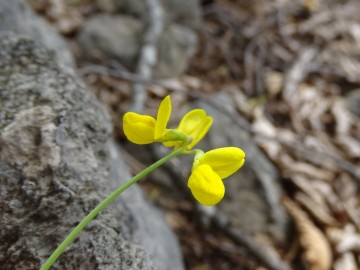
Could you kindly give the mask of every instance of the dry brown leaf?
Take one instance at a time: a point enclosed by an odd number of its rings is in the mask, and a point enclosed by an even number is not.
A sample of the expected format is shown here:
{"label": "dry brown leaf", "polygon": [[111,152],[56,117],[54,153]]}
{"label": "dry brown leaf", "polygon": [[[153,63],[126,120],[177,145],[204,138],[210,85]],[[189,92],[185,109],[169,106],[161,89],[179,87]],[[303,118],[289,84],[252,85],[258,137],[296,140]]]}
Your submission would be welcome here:
{"label": "dry brown leaf", "polygon": [[351,220],[356,226],[359,231],[360,229],[360,215],[359,202],[357,198],[358,197],[350,197],[343,203],[343,207],[345,211]]}
{"label": "dry brown leaf", "polygon": [[358,196],[359,189],[358,184],[355,180],[354,182],[352,178],[349,174],[342,172],[337,178],[337,182],[334,187],[336,192],[339,196],[342,201],[346,201],[350,198],[357,198]]}
{"label": "dry brown leaf", "polygon": [[147,88],[147,89],[149,92],[151,94],[155,96],[160,98],[164,98],[167,94],[168,91],[163,87],[158,85],[149,85]]}
{"label": "dry brown leaf", "polygon": [[349,27],[349,31],[351,35],[356,42],[357,46],[360,47],[360,24],[358,23],[352,23]]}
{"label": "dry brown leaf", "polygon": [[[253,132],[267,136],[276,138],[277,134],[277,131],[273,124],[265,117],[263,108],[261,108],[257,107],[254,112],[255,119],[254,120],[252,127]],[[261,140],[261,145],[270,157],[270,158],[275,159],[279,155],[282,150],[282,146],[277,142],[264,139],[265,140]]]}
{"label": "dry brown leaf", "polygon": [[244,115],[252,115],[252,109],[250,105],[249,106],[248,98],[239,88],[238,86],[227,86],[226,89],[226,91],[230,93],[232,98],[233,98],[236,109]]}
{"label": "dry brown leaf", "polygon": [[298,109],[296,113],[301,119],[301,121],[305,123],[309,123],[312,129],[316,131],[322,131],[325,129],[324,126],[325,124],[323,120],[323,115],[330,109],[332,104],[330,100],[324,99],[319,90],[312,86],[304,84],[301,89],[301,95],[299,95],[301,102]]}
{"label": "dry brown leaf", "polygon": [[165,217],[167,222],[170,226],[174,230],[183,228],[189,226],[189,222],[187,221],[185,217],[178,212],[174,211],[168,211],[167,213],[166,211]]}
{"label": "dry brown leaf", "polygon": [[329,212],[327,207],[325,208],[321,205],[317,203],[316,203],[303,193],[297,193],[295,196],[296,201],[297,201],[303,205],[317,220],[323,224],[330,225],[336,225],[336,221],[331,215]]}
{"label": "dry brown leaf", "polygon": [[330,225],[334,225],[338,222],[332,217],[329,207],[328,203],[330,200],[331,204],[334,200],[338,205],[339,199],[334,193],[331,188],[329,184],[325,182],[316,180],[310,180],[302,175],[296,174],[298,175],[292,175],[291,179],[298,188],[304,192],[302,193],[300,192],[296,194],[296,200],[302,204],[317,220],[324,224]]}
{"label": "dry brown leaf", "polygon": [[185,75],[181,77],[181,81],[184,86],[186,86],[183,88],[198,89],[202,88],[204,81],[196,77],[187,75]]}
{"label": "dry brown leaf", "polygon": [[336,123],[336,133],[339,134],[349,134],[353,120],[352,116],[344,104],[344,102],[337,99],[336,101],[335,99],[331,107],[331,111],[335,119]]}
{"label": "dry brown leaf", "polygon": [[321,205],[325,204],[323,196],[315,190],[311,184],[311,181],[310,181],[305,177],[301,175],[293,175],[291,178],[292,182],[299,188],[316,203]]}
{"label": "dry brown leaf", "polygon": [[353,158],[359,158],[360,156],[360,144],[359,140],[344,134],[345,135],[340,135],[336,136],[335,140],[338,145],[345,153],[348,157]]}
{"label": "dry brown leaf", "polygon": [[[319,133],[314,135],[307,135],[304,140],[304,143],[307,149],[314,149],[317,153],[323,153],[315,156],[319,158],[313,158],[311,155],[311,150],[307,155],[303,155],[300,151],[300,153],[295,153],[298,158],[302,160],[307,160],[314,165],[318,165],[330,172],[339,173],[339,167],[331,160],[330,156],[337,157],[342,157],[341,151],[335,147],[333,143],[328,136],[323,133]],[[333,179],[328,179],[331,180]]]}
{"label": "dry brown leaf", "polygon": [[284,76],[283,73],[278,72],[270,70],[265,73],[265,85],[270,95],[271,96],[275,96],[279,94],[282,89],[283,84],[284,80]]}
{"label": "dry brown leaf", "polygon": [[333,179],[334,178],[334,174],[328,170],[313,166],[312,164],[303,162],[292,162],[292,163],[288,165],[292,165],[287,169],[290,169],[292,174],[300,174],[305,176],[310,179],[320,179],[325,181],[329,181]]}
{"label": "dry brown leaf", "polygon": [[358,269],[356,261],[354,255],[351,253],[345,253],[336,260],[334,264],[334,270],[356,270]]}
{"label": "dry brown leaf", "polygon": [[329,270],[331,266],[332,260],[332,254],[330,246],[325,236],[320,229],[316,227],[306,214],[289,199],[284,199],[283,203],[285,207],[288,211],[291,217],[293,218],[299,233],[300,241],[301,244],[304,249],[304,259],[308,264],[310,270]]}
{"label": "dry brown leaf", "polygon": [[347,75],[349,80],[352,81],[356,81],[358,82],[360,66],[360,62],[355,59],[344,54],[341,58],[340,56],[339,66],[340,65]]}
{"label": "dry brown leaf", "polygon": [[[325,131],[325,127],[324,116],[331,106],[331,102],[323,99],[325,98],[323,97],[318,97],[318,99],[313,102],[313,107],[308,119],[312,130],[319,131]],[[303,119],[306,120],[306,119],[307,118]]]}
{"label": "dry brown leaf", "polygon": [[179,79],[175,78],[170,78],[172,79],[163,79],[158,81],[160,81],[162,86],[166,88],[173,89],[175,91],[184,91],[185,89],[185,88],[183,84]]}
{"label": "dry brown leaf", "polygon": [[353,224],[348,224],[343,228],[329,228],[327,231],[329,238],[334,244],[336,247],[336,251],[340,254],[347,253],[345,252],[352,251],[360,251],[360,235],[356,230]]}
{"label": "dry brown leaf", "polygon": [[47,2],[49,1],[45,0],[29,0],[26,2],[28,2],[32,9],[38,12],[40,12],[46,9],[46,7],[48,3]]}
{"label": "dry brown leaf", "polygon": [[80,27],[83,22],[83,18],[81,14],[77,10],[69,8],[63,0],[49,0],[49,7],[47,10],[47,14],[54,22],[55,26],[60,33],[65,34],[69,34],[73,33]]}
{"label": "dry brown leaf", "polygon": [[305,7],[310,10],[312,11],[316,11],[320,8],[321,4],[320,5],[321,0],[304,0],[303,3],[304,7]]}
{"label": "dry brown leaf", "polygon": [[309,147],[319,151],[320,152],[328,153],[335,156],[341,155],[338,149],[333,145],[333,143],[327,134],[323,133],[315,133],[317,134],[310,135],[310,134],[305,137],[304,141],[305,145]]}

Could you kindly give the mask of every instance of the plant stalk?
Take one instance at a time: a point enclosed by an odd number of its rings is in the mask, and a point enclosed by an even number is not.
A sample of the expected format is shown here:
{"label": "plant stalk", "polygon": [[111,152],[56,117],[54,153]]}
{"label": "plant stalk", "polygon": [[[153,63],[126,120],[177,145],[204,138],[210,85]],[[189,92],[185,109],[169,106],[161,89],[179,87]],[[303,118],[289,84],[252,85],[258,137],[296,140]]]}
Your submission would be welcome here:
{"label": "plant stalk", "polygon": [[183,153],[183,147],[169,154],[146,168],[131,179],[112,193],[100,203],[80,222],[57,248],[47,260],[41,267],[40,270],[48,270],[54,263],[63,252],[75,239],[88,223],[96,217],[98,213],[113,201],[124,191],[144,177],[150,173],[169,160]]}

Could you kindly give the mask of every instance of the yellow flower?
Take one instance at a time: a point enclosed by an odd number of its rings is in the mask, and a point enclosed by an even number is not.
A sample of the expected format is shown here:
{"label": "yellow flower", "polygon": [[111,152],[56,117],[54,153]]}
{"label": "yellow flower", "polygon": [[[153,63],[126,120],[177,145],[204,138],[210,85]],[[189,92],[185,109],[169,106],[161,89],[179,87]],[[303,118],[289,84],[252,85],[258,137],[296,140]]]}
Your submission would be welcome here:
{"label": "yellow flower", "polygon": [[166,96],[161,103],[159,107],[157,115],[157,119],[151,116],[138,114],[133,112],[129,112],[124,115],[123,120],[123,127],[125,135],[128,139],[130,141],[137,144],[148,144],[152,143],[156,141],[160,141],[166,132],[166,126],[169,120],[171,112],[171,103],[170,96]]}
{"label": "yellow flower", "polygon": [[155,141],[161,139],[159,138],[163,137],[166,132],[166,127],[171,115],[172,108],[171,103],[170,96],[166,96],[160,104],[157,115],[157,119],[155,127],[154,137]]}
{"label": "yellow flower", "polygon": [[190,144],[189,143],[186,149],[190,149],[198,143],[205,135],[208,131],[212,124],[212,117],[208,116],[207,116],[205,111],[201,109],[196,109],[187,113],[182,119],[177,129],[177,130],[182,132],[188,136],[189,136],[193,139],[192,140]]}
{"label": "yellow flower", "polygon": [[[186,114],[181,120],[179,125],[176,130],[184,134],[192,139],[190,143],[186,147],[185,149],[189,150],[197,144],[205,135],[208,131],[212,124],[212,117],[206,115],[205,111],[201,109],[194,109]],[[176,150],[181,147],[181,142],[172,141],[174,142],[167,142],[163,144],[169,147],[174,145]]]}
{"label": "yellow flower", "polygon": [[202,155],[199,159],[195,161],[199,165],[203,164],[207,164],[219,175],[221,179],[227,178],[241,168],[245,161],[245,155],[244,151],[239,148],[235,147],[224,147],[209,151]]}
{"label": "yellow flower", "polygon": [[124,115],[123,120],[123,129],[126,136],[130,141],[136,144],[148,144],[154,142],[154,136],[156,121],[153,117],[145,115],[141,115],[133,112],[129,112]]}
{"label": "yellow flower", "polygon": [[192,172],[188,182],[188,186],[196,200],[202,204],[210,206],[218,203],[223,197],[225,193],[225,188],[222,179],[223,179],[231,175],[241,168],[245,161],[245,154],[241,149],[234,147],[224,147],[207,152],[194,161]]}
{"label": "yellow flower", "polygon": [[147,115],[143,115],[132,112],[126,113],[123,118],[123,127],[125,135],[131,142],[138,144],[147,144],[155,142],[162,142],[165,146],[170,147],[174,146],[175,150],[185,146],[185,149],[190,149],[204,137],[212,123],[212,118],[206,115],[205,111],[200,109],[192,110],[183,117],[177,129],[167,129],[166,127],[171,115],[171,103],[170,96],[166,96],[161,103],[158,110],[156,119],[153,117]]}
{"label": "yellow flower", "polygon": [[218,174],[216,174],[210,166],[206,164],[195,167],[188,181],[188,187],[190,188],[193,195],[197,201],[204,205],[210,206],[218,203],[224,196],[225,192],[225,188],[223,183],[221,179]]}

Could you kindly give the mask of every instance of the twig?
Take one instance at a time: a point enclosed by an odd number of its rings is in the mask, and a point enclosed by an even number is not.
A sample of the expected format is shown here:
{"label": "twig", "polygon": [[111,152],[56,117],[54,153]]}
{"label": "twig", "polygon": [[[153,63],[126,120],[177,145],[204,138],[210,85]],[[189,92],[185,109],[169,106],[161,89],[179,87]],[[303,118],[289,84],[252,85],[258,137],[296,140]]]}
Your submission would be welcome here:
{"label": "twig", "polygon": [[[163,30],[163,10],[161,5],[158,0],[146,0],[144,1],[148,11],[148,21],[145,25],[149,26],[145,28],[145,32],[143,36],[143,44],[139,56],[138,65],[137,63],[136,73],[146,79],[152,78],[152,71],[156,63],[157,59],[157,43],[161,34]],[[133,102],[131,110],[137,112],[142,112],[144,108],[146,101],[146,90],[144,84],[136,82],[133,85]]]}
{"label": "twig", "polygon": [[152,78],[146,78],[143,76],[129,72],[123,69],[122,70],[118,69],[112,69],[104,66],[98,65],[86,65],[78,70],[78,73],[82,76],[93,73],[104,75],[109,75],[113,77],[122,79],[130,82],[142,84],[157,84],[159,81],[151,79]]}
{"label": "twig", "polygon": [[290,267],[284,262],[281,259],[275,251],[271,246],[264,245],[260,245],[250,234],[244,231],[237,228],[232,227],[227,220],[218,213],[216,213],[212,218],[213,224],[220,229],[225,233],[238,244],[245,247],[251,254],[253,256],[259,260],[263,265],[272,270],[290,270]]}
{"label": "twig", "polygon": [[241,76],[241,70],[239,66],[237,64],[234,56],[230,48],[231,41],[233,38],[233,33],[229,30],[225,35],[225,40],[219,42],[215,42],[218,44],[216,44],[219,48],[228,66],[231,73],[234,77],[235,78],[240,78]]}
{"label": "twig", "polygon": [[254,66],[255,59],[254,54],[257,44],[257,38],[253,38],[246,47],[245,49],[244,56],[243,65],[245,69],[245,80],[244,84],[245,92],[248,94],[253,94],[253,76],[255,67]]}
{"label": "twig", "polygon": [[[324,24],[338,20],[342,18],[353,19],[358,19],[358,7],[359,9],[358,1],[349,1],[348,3],[336,5],[332,8],[317,13],[309,19],[304,22],[299,24],[297,28],[300,33],[305,33],[317,28],[319,25]],[[294,28],[294,33],[296,30]]]}
{"label": "twig", "polygon": [[360,183],[360,168],[356,166],[344,159],[339,156],[336,156],[332,154],[323,152],[309,147],[301,143],[293,142],[295,141],[289,142],[280,139],[268,136],[261,134],[257,134],[254,140],[269,140],[277,142],[290,148],[302,154],[307,159],[312,162],[317,164],[320,160],[322,164],[326,159],[335,164],[334,165],[349,173]]}
{"label": "twig", "polygon": [[287,24],[289,13],[294,13],[300,8],[295,5],[293,6],[283,8],[279,8],[277,9],[275,19],[276,17],[278,31],[280,35],[280,36],[284,42],[284,45],[293,52],[295,53],[301,50],[302,46],[300,42],[296,38],[292,38],[292,37],[289,32],[289,28],[295,28],[295,26]]}
{"label": "twig", "polygon": [[255,68],[256,68],[255,77],[256,91],[256,95],[264,95],[265,90],[263,78],[264,77],[263,74],[265,74],[264,69],[265,57],[266,53],[264,48],[268,47],[267,46],[267,44],[266,44],[263,46],[260,45],[267,42],[263,39],[265,38],[260,38],[259,41],[258,47],[259,49],[258,56],[257,56]]}
{"label": "twig", "polygon": [[314,48],[310,47],[302,50],[299,54],[298,58],[293,65],[287,74],[284,85],[283,93],[283,97],[288,103],[292,105],[296,105],[297,101],[297,96],[296,94],[298,86],[303,79],[308,74],[308,70],[313,59],[315,58],[317,50]]}

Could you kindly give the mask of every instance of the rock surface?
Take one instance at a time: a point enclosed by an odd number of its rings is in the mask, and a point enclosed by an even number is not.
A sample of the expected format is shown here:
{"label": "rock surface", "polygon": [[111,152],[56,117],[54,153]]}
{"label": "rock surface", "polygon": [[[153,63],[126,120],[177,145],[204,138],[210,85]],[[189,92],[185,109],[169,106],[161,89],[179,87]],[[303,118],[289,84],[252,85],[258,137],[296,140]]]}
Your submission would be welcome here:
{"label": "rock surface", "polygon": [[[137,64],[138,55],[142,44],[143,24],[140,20],[128,16],[110,15],[103,14],[95,16],[88,20],[80,32],[77,38],[80,47],[84,57],[88,59],[93,60],[97,58],[117,60],[129,70],[134,71]],[[171,24],[166,27],[160,38],[158,46],[158,59],[153,72],[155,78],[166,78],[179,76],[186,70],[189,61],[195,50],[197,37],[193,31],[186,27],[175,24]]]}
{"label": "rock surface", "polygon": [[21,34],[33,39],[36,43],[45,45],[56,59],[57,63],[62,64],[62,68],[71,69],[75,67],[73,58],[69,50],[65,49],[67,45],[63,39],[57,34],[47,22],[33,12],[25,0],[7,0],[3,1],[0,1],[0,32],[5,31],[9,31]]}
{"label": "rock surface", "polygon": [[[127,180],[130,175],[110,140],[111,125],[107,114],[104,109],[80,82],[60,68],[47,51],[30,40],[14,34],[0,34],[0,41],[0,194],[0,261],[1,269],[37,269],[78,222],[111,191],[113,186]],[[61,256],[56,264],[57,269],[183,269],[178,247],[173,235],[165,224],[160,214],[147,204],[138,188],[133,187],[128,190],[114,203],[99,214]]]}
{"label": "rock surface", "polygon": [[83,56],[88,59],[93,59],[98,57],[112,59],[116,59],[121,62],[122,65],[131,70],[135,69],[137,55],[140,49],[142,26],[138,20],[128,16],[113,16],[104,14],[102,15],[97,15],[88,20],[80,31],[77,40],[81,49]]}

